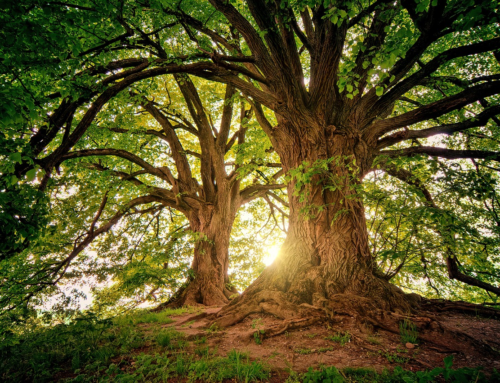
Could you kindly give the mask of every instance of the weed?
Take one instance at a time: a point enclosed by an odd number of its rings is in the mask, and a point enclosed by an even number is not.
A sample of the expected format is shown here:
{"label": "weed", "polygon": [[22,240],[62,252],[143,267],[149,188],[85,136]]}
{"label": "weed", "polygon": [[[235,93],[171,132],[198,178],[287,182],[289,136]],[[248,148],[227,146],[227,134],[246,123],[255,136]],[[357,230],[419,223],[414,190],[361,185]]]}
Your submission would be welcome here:
{"label": "weed", "polygon": [[313,338],[317,336],[318,335],[313,333],[311,334],[306,334],[306,336],[312,339]]}
{"label": "weed", "polygon": [[194,343],[198,345],[203,344],[205,344],[207,342],[207,338],[204,336],[202,337],[200,337],[194,340]]}
{"label": "weed", "polygon": [[263,327],[262,320],[261,318],[257,318],[252,321],[252,328],[257,330],[253,335],[255,343],[259,345],[262,344],[262,337],[265,333],[265,330],[261,327]]}
{"label": "weed", "polygon": [[305,349],[295,349],[295,352],[299,354],[305,355],[310,354],[313,352],[312,350],[308,348],[303,348]]}
{"label": "weed", "polygon": [[295,352],[304,355],[306,355],[314,353],[323,353],[329,351],[333,351],[334,348],[332,347],[321,347],[323,348],[313,349],[306,348],[302,349],[295,349]]}
{"label": "weed", "polygon": [[181,327],[186,327],[190,326],[195,323],[194,319],[193,321],[188,322],[182,325]]}
{"label": "weed", "polygon": [[181,332],[179,332],[173,329],[167,329],[169,330],[164,330],[159,333],[156,337],[156,343],[160,346],[172,350],[185,348],[187,345],[187,341],[183,339],[185,335]]}
{"label": "weed", "polygon": [[381,342],[376,335],[370,335],[369,337],[368,335],[367,341],[372,344],[375,345],[380,345],[381,343]]}
{"label": "weed", "polygon": [[318,371],[315,371],[311,368],[304,374],[303,379],[303,383],[329,382],[332,383],[342,383],[345,381],[343,376],[340,373],[335,367],[328,367],[322,369]]}
{"label": "weed", "polygon": [[294,371],[289,371],[289,376],[285,382],[286,383],[300,383],[302,382],[300,374]]}
{"label": "weed", "polygon": [[178,354],[178,355],[173,367],[174,371],[177,376],[184,376],[188,373],[190,365],[190,359],[185,358],[183,354]]}
{"label": "weed", "polygon": [[259,362],[250,362],[248,354],[235,350],[231,350],[226,358],[221,357],[207,360],[205,359],[194,362],[190,365],[189,380],[194,381],[198,380],[208,382],[221,381],[227,379],[234,379],[247,382],[266,379],[269,377],[269,368],[265,365]]}
{"label": "weed", "polygon": [[453,356],[450,356],[444,359],[444,368],[435,368],[430,371],[420,371],[414,372],[404,370],[401,366],[396,366],[393,371],[385,369],[382,373],[378,374],[375,370],[364,368],[346,368],[340,371],[333,367],[323,367],[316,371],[311,368],[304,374],[298,374],[297,372],[291,371],[286,383],[322,383],[326,382],[335,383],[353,382],[360,383],[432,383],[437,381],[456,382],[465,382],[486,383],[490,381],[500,381],[500,374],[495,370],[488,380],[479,367],[474,369],[468,368],[452,369]]}
{"label": "weed", "polygon": [[216,323],[213,323],[206,331],[208,335],[212,335],[217,333],[220,329]]}
{"label": "weed", "polygon": [[378,382],[377,376],[377,372],[375,370],[367,368],[345,368],[340,372],[351,381],[361,383],[367,383]]}
{"label": "weed", "polygon": [[161,346],[162,347],[168,347],[171,345],[172,341],[172,333],[169,331],[163,331],[165,332],[161,332],[157,335],[156,340],[157,344]]}
{"label": "weed", "polygon": [[397,354],[397,352],[392,352],[379,350],[379,354],[383,356],[391,363],[393,363],[404,364],[408,362],[410,358],[404,357]]}
{"label": "weed", "polygon": [[194,350],[195,354],[203,358],[208,358],[211,356],[215,355],[216,351],[217,350],[210,351],[210,347],[208,346],[204,346],[206,347],[199,347]]}
{"label": "weed", "polygon": [[329,351],[333,351],[334,348],[330,346],[331,347],[323,347],[318,349],[317,352],[320,353],[326,352]]}
{"label": "weed", "polygon": [[412,322],[408,319],[406,318],[401,322],[399,324],[399,329],[402,343],[404,344],[409,343],[416,344],[418,340],[418,333],[417,326]]}
{"label": "weed", "polygon": [[337,332],[336,334],[329,336],[328,336],[323,339],[333,341],[339,343],[340,343],[341,346],[343,346],[351,340],[351,334],[348,332]]}
{"label": "weed", "polygon": [[114,320],[116,324],[121,326],[126,325],[135,325],[145,323],[155,323],[168,324],[174,321],[168,316],[172,315],[170,310],[166,310],[158,313],[154,313],[149,311],[144,310],[134,312],[126,316],[121,317]]}

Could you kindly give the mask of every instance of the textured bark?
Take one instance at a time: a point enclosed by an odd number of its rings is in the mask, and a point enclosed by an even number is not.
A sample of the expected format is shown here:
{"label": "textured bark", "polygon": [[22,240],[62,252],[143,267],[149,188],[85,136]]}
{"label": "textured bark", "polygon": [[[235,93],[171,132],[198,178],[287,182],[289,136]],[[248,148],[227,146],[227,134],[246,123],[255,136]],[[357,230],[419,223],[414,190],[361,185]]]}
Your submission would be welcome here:
{"label": "textured bark", "polygon": [[238,292],[234,288],[229,287],[228,271],[229,261],[229,245],[230,235],[237,211],[241,203],[237,189],[231,188],[230,182],[225,182],[219,188],[217,192],[218,197],[215,204],[205,204],[200,210],[194,211],[188,216],[191,230],[197,233],[198,239],[195,244],[193,260],[191,267],[191,276],[187,283],[168,301],[157,308],[204,305],[209,306],[223,305],[228,303],[231,296]]}
{"label": "textured bark", "polygon": [[[335,159],[324,172],[318,171],[309,183],[297,191],[295,179],[288,184],[290,207],[289,231],[278,257],[240,297],[220,312],[217,322],[223,327],[237,322],[252,312],[267,312],[284,319],[341,313],[363,315],[381,310],[408,312],[411,308],[411,299],[398,288],[390,284],[377,270],[369,250],[367,229],[362,201],[356,193],[356,187],[369,169],[373,159],[366,143],[348,131],[342,134],[335,134],[334,127],[310,129],[309,133],[320,133],[315,136],[291,138],[292,128],[281,127],[282,136],[275,140],[275,148],[281,158],[284,168],[288,170],[296,168],[306,160],[311,165],[317,160]],[[354,159],[358,170],[352,166]]]}

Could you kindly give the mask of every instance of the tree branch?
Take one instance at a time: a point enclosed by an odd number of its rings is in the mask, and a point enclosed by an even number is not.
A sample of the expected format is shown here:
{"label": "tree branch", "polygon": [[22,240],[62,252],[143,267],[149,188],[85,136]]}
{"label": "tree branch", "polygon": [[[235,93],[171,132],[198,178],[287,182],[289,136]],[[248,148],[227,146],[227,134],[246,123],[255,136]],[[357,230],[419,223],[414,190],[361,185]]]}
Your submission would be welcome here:
{"label": "tree branch", "polygon": [[397,150],[386,150],[378,152],[382,155],[386,155],[392,158],[395,157],[400,157],[404,156],[409,157],[419,154],[423,154],[435,157],[439,157],[449,159],[486,159],[500,162],[500,152],[496,152],[476,150],[456,150],[434,147],[421,146],[415,147]]}
{"label": "tree branch", "polygon": [[114,156],[122,158],[134,163],[140,166],[144,169],[148,171],[148,173],[156,176],[172,185],[176,184],[176,181],[169,169],[165,167],[157,168],[153,166],[134,154],[120,149],[87,149],[78,151],[70,152],[62,156],[60,162],[71,159],[92,156]]}
{"label": "tree branch", "polygon": [[450,112],[461,108],[478,100],[495,94],[500,93],[500,81],[495,81],[482,84],[469,88],[457,94],[429,104],[398,116],[391,118],[374,122],[369,128],[366,134],[369,137],[379,137],[386,133],[396,129],[423,121],[441,116]]}
{"label": "tree branch", "polygon": [[451,135],[457,132],[460,132],[474,127],[485,126],[490,118],[500,114],[500,105],[498,105],[487,109],[473,118],[467,120],[463,122],[443,125],[420,130],[404,130],[385,137],[378,141],[377,149],[381,149],[395,144],[402,141],[419,138],[425,138],[441,134]]}

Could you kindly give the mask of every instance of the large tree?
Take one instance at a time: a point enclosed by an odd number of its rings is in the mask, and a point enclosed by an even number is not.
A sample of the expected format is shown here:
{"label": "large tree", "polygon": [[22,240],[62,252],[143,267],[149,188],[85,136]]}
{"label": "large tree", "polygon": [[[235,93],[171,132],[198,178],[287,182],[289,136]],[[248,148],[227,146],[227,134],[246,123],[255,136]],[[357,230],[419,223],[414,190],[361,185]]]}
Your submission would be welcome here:
{"label": "large tree", "polygon": [[[41,148],[62,132],[72,110],[88,102],[93,103],[75,128],[68,127],[66,137],[52,153],[36,161],[50,174],[53,168],[84,135],[87,128],[106,102],[138,81],[168,74],[184,73],[223,83],[240,91],[252,106],[254,114],[280,157],[284,171],[289,174],[288,190],[290,209],[289,232],[279,257],[240,297],[221,312],[220,325],[232,324],[253,312],[268,312],[285,319],[326,312],[409,311],[417,300],[390,284],[377,268],[368,245],[368,235],[360,187],[364,177],[379,167],[405,183],[420,186],[425,197],[425,186],[400,166],[405,158],[428,156],[450,160],[471,158],[483,161],[498,161],[500,155],[494,150],[481,150],[484,140],[492,139],[478,128],[498,123],[499,66],[498,5],[497,1],[385,1],[237,1],[211,0],[207,2],[147,1],[135,4],[123,3],[112,17],[122,29],[82,53],[102,52],[103,65],[80,72],[101,79],[101,86],[71,101],[64,99],[51,117],[49,128],[39,129],[29,144],[34,148]],[[458,148],[446,147],[446,140],[434,147],[432,139],[422,146],[421,140],[440,135],[465,134],[479,129],[479,133]],[[98,8],[86,3],[59,5],[80,12],[98,12]],[[450,275],[457,276],[455,258],[449,253]],[[17,166],[17,175],[30,168],[29,163]],[[174,48],[181,39],[182,49]],[[117,51],[115,61],[109,59]],[[494,286],[484,286],[494,292]]]}

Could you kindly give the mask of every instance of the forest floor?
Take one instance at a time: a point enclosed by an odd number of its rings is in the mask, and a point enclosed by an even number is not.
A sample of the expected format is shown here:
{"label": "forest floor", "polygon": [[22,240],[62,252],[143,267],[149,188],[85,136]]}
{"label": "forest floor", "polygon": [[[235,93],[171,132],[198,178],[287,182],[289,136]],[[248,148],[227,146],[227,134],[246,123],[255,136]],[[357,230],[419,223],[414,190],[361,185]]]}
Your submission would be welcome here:
{"label": "forest floor", "polygon": [[[265,361],[279,375],[280,371],[291,370],[303,373],[311,367],[334,366],[339,369],[350,368],[369,368],[380,372],[385,369],[392,369],[397,365],[412,371],[443,367],[443,359],[447,356],[453,355],[453,368],[470,368],[483,367],[491,372],[494,368],[500,372],[500,321],[483,317],[457,313],[444,313],[439,315],[438,319],[447,325],[448,329],[455,330],[463,335],[435,333],[438,343],[422,342],[418,340],[418,329],[412,334],[396,334],[382,330],[369,334],[361,332],[358,326],[348,321],[333,324],[326,322],[295,330],[270,338],[265,338],[265,328],[281,325],[282,321],[269,315],[255,314],[247,317],[240,323],[223,330],[208,327],[210,319],[199,318],[199,313],[181,315],[172,317],[174,322],[164,326],[185,334],[187,339],[198,339],[206,337],[206,346],[219,356],[226,356],[233,348],[249,353],[250,359]],[[213,314],[220,310],[220,306],[203,309],[208,314]],[[411,343],[404,336],[417,338]],[[146,330],[149,324],[142,324]]]}
{"label": "forest floor", "polygon": [[[13,382],[219,382],[248,382],[255,381],[297,383],[325,382],[336,383],[364,382],[395,383],[457,382],[500,382],[500,321],[482,316],[453,312],[427,313],[445,327],[431,326],[425,330],[415,328],[412,321],[403,321],[399,332],[380,330],[370,333],[361,331],[352,318],[346,317],[341,322],[326,321],[266,338],[266,329],[282,325],[282,321],[272,316],[255,314],[226,329],[220,329],[211,324],[220,307],[198,308],[189,307],[153,313],[146,310],[132,312],[104,321],[92,316],[53,326],[40,326],[6,338],[0,344],[0,381]],[[425,317],[426,313],[419,312],[420,318]]]}

